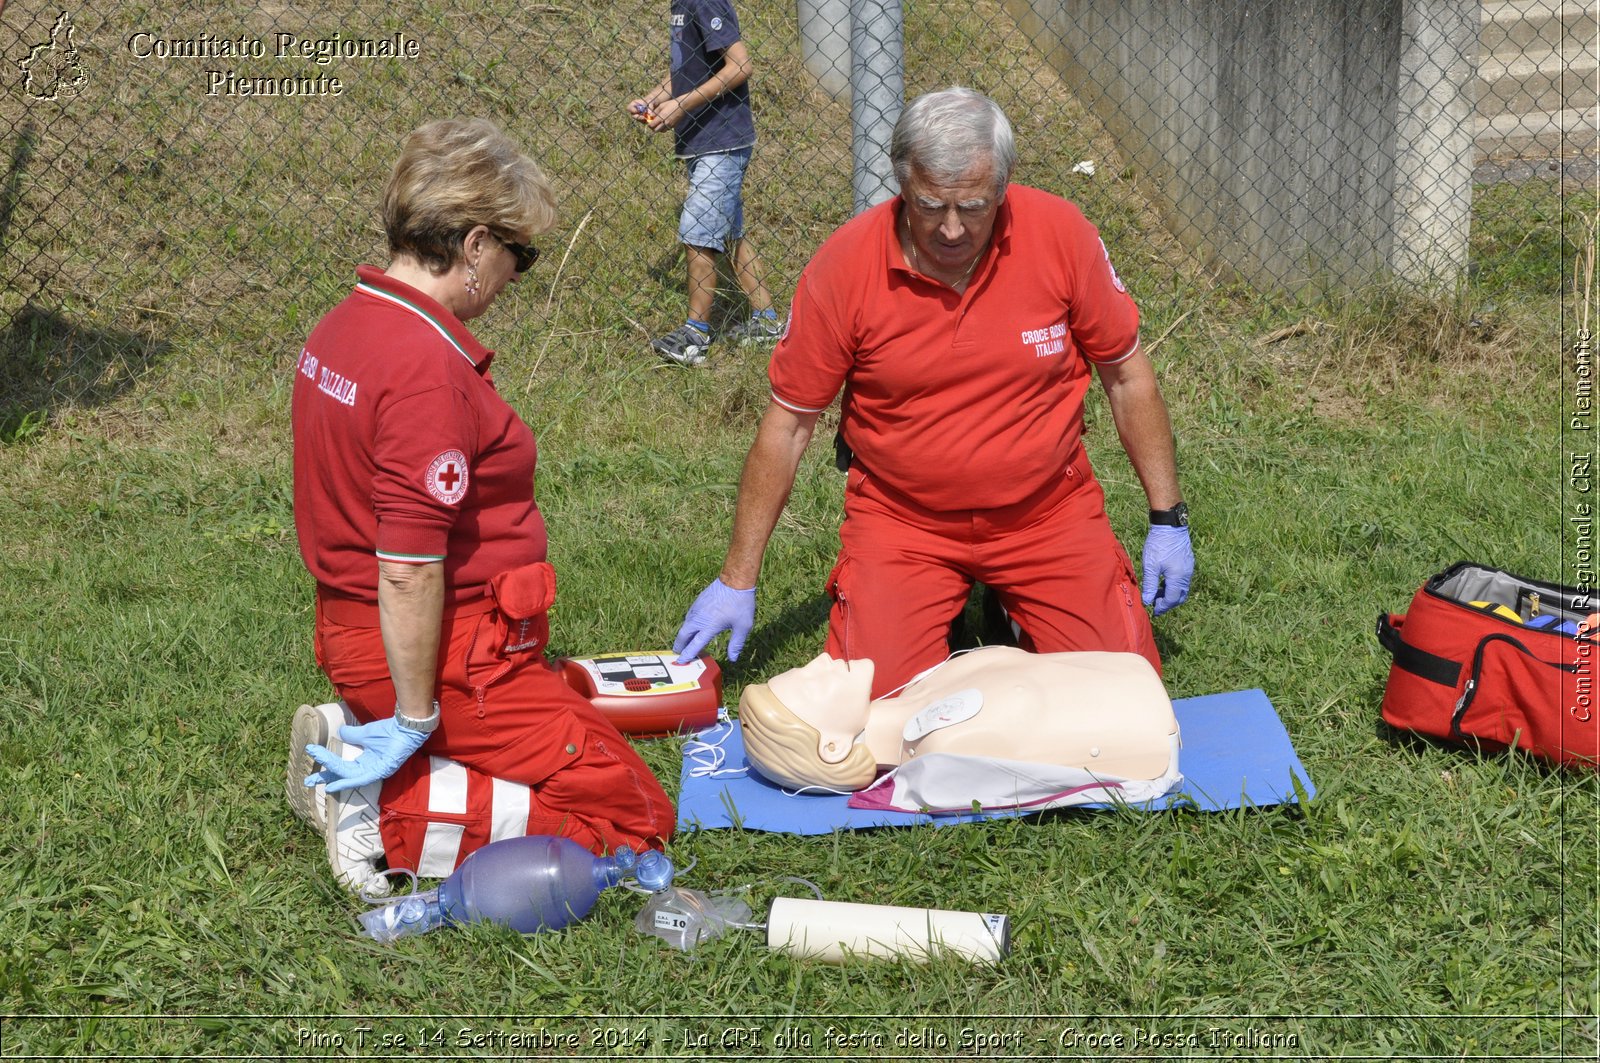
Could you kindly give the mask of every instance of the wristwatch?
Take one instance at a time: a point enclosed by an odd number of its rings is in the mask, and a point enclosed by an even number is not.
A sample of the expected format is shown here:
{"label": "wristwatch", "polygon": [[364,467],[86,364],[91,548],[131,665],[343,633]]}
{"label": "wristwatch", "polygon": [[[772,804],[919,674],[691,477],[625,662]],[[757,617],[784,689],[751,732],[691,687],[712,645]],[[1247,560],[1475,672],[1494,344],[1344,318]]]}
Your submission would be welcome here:
{"label": "wristwatch", "polygon": [[1187,527],[1189,523],[1189,517],[1188,508],[1185,502],[1181,501],[1177,505],[1165,510],[1149,510],[1149,524],[1154,525],[1180,527]]}
{"label": "wristwatch", "polygon": [[437,727],[440,720],[440,705],[436,699],[432,704],[432,712],[430,716],[422,718],[414,718],[401,713],[397,704],[394,714],[394,719],[397,726],[401,728],[422,734],[431,734]]}

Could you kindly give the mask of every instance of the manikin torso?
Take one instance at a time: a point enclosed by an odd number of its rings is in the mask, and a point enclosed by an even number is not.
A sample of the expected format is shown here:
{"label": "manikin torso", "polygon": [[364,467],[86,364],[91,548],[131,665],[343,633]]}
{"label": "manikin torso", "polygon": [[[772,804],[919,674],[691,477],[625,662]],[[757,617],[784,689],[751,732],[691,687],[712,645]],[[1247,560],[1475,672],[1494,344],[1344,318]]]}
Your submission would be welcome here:
{"label": "manikin torso", "polygon": [[899,695],[870,702],[871,661],[840,662],[825,655],[748,690],[740,708],[750,761],[765,774],[794,785],[867,785],[878,772],[932,752],[1076,767],[1109,777],[1153,779],[1169,771],[1177,726],[1166,691],[1151,665],[1137,654],[1102,652],[1035,654],[1008,647],[988,647],[957,656],[911,683]]}

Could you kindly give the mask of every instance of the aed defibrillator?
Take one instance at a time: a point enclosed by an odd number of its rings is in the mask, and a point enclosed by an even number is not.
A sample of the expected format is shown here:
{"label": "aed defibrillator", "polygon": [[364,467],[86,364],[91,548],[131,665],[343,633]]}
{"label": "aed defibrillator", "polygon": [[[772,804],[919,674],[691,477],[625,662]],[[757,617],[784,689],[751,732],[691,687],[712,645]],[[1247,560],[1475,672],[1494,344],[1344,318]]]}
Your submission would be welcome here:
{"label": "aed defibrillator", "polygon": [[680,665],[671,651],[629,652],[586,658],[563,658],[558,661],[564,680],[599,709],[622,733],[642,737],[652,737],[703,729],[715,724],[722,701],[722,674],[716,661],[708,655]]}

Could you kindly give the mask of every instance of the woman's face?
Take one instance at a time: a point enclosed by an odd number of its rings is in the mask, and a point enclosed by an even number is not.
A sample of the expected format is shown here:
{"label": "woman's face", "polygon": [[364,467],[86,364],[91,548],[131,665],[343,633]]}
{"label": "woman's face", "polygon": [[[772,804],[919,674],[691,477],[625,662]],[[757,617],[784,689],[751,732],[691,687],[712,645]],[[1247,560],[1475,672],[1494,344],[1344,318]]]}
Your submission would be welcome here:
{"label": "woman's face", "polygon": [[479,291],[467,299],[469,314],[461,316],[463,321],[484,312],[507,285],[518,279],[517,256],[507,245],[506,239],[481,224],[470,231],[463,244],[467,263],[476,269]]}

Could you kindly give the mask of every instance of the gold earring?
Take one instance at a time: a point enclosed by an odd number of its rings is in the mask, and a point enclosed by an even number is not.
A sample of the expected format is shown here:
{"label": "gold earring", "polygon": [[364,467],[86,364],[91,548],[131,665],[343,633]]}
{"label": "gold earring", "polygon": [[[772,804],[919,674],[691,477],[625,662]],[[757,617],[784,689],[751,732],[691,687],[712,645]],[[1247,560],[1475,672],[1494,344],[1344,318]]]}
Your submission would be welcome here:
{"label": "gold earring", "polygon": [[480,292],[481,287],[478,273],[475,264],[469,263],[467,277],[465,284],[465,289],[467,294],[475,296]]}

